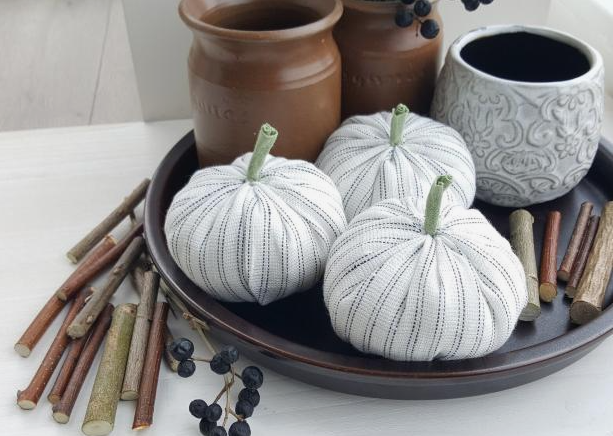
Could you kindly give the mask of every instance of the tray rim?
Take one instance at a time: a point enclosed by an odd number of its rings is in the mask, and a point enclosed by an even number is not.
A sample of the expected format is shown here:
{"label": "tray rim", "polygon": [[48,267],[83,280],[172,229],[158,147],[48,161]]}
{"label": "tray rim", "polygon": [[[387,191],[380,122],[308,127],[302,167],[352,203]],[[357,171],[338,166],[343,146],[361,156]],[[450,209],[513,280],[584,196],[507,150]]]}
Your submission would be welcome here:
{"label": "tray rim", "polygon": [[[320,350],[290,341],[248,322],[203,293],[199,295],[210,307],[202,307],[182,289],[183,286],[196,287],[178,268],[175,264],[167,261],[171,256],[162,256],[162,252],[168,250],[163,242],[162,222],[156,206],[159,210],[159,196],[170,175],[170,171],[194,144],[193,131],[189,131],[166,155],[153,175],[151,186],[147,194],[145,206],[145,239],[154,264],[175,295],[183,301],[198,317],[238,339],[258,347],[278,357],[323,369],[364,376],[398,379],[417,379],[434,382],[438,380],[468,380],[501,373],[524,372],[530,367],[557,361],[591,347],[613,333],[613,304],[606,308],[599,317],[562,335],[528,347],[499,354],[492,354],[479,358],[450,361],[422,362],[400,362],[377,357],[351,356]],[[592,171],[603,171],[600,164],[603,160],[613,164],[613,145],[602,137]],[[177,283],[168,272],[178,273],[182,283]],[[281,345],[290,345],[289,350]],[[368,366],[374,363],[376,367]]]}

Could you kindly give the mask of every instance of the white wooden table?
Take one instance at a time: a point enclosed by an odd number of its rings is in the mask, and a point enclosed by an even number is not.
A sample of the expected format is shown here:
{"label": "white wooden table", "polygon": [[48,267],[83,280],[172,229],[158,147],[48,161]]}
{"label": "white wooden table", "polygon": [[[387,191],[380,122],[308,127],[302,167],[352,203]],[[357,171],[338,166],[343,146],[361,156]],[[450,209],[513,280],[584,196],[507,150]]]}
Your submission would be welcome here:
{"label": "white wooden table", "polygon": [[[35,411],[22,411],[15,403],[15,392],[28,384],[59,324],[55,323],[28,359],[21,358],[13,350],[13,344],[48,297],[73,269],[64,256],[67,249],[106,214],[141,179],[150,175],[169,148],[192,127],[188,120],[146,124],[141,123],[0,133],[0,390],[0,434],[9,436],[54,435],[78,435],[97,365],[95,361],[68,425],[54,423],[45,394]],[[613,435],[613,342],[610,338],[585,358],[558,373],[528,385],[497,393],[472,398],[430,401],[396,401],[356,397],[309,386],[266,370],[261,403],[250,421],[254,436],[317,436],[406,435],[510,435],[525,434],[562,436]],[[220,378],[201,365],[192,379],[181,379],[162,365],[154,426],[144,434],[166,436],[199,435],[197,421],[188,414],[187,407],[192,398],[201,398],[210,401],[220,388]],[[131,435],[134,403],[120,403],[114,435]],[[172,320],[171,325],[176,334],[191,337],[204,354],[204,349],[183,321]],[[127,283],[114,297],[114,301],[136,301]]]}

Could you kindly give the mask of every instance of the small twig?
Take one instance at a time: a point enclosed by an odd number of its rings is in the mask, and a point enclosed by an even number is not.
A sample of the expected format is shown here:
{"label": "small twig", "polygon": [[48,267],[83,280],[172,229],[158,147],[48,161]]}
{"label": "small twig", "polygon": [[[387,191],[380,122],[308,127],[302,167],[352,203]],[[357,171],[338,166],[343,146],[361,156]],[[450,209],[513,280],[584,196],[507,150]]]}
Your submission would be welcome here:
{"label": "small twig", "polygon": [[99,274],[106,268],[118,259],[125,251],[134,238],[140,235],[143,231],[142,223],[133,229],[125,236],[111,249],[105,254],[91,263],[87,267],[84,265],[76,270],[60,287],[56,292],[57,297],[63,300],[67,300],[80,289]]}
{"label": "small twig", "polygon": [[[50,325],[63,309],[68,301],[60,299],[54,293],[37,315],[18,341],[14,347],[15,351],[23,357],[29,356],[32,350],[44,334]],[[110,236],[107,236],[99,246],[94,249],[77,269],[69,277],[68,282],[74,276],[80,274],[84,269],[88,268],[96,261],[102,257],[107,253],[116,245],[116,241]]]}
{"label": "small twig", "polygon": [[209,359],[201,357],[192,357],[191,360],[196,361],[204,362],[209,363],[211,362],[211,359]]}
{"label": "small twig", "polygon": [[545,302],[551,302],[557,296],[557,252],[560,229],[561,215],[559,211],[552,211],[548,213],[547,218],[544,236],[541,256],[540,275],[540,282],[539,291],[540,299]]}
{"label": "small twig", "polygon": [[145,197],[150,181],[149,179],[144,179],[129,196],[124,199],[118,207],[114,210],[101,222],[93,229],[66,254],[71,262],[76,263],[100,241],[104,236],[115,228],[124,218],[130,214],[134,209]]}
{"label": "small twig", "polygon": [[66,334],[69,325],[83,306],[86,298],[91,289],[88,289],[81,292],[74,301],[67,315],[56,336],[42,362],[27,388],[17,393],[17,404],[23,409],[33,409],[37,404],[44,390],[69,343],[70,339]]}
{"label": "small twig", "polygon": [[104,286],[87,303],[83,309],[71,324],[68,330],[68,334],[75,339],[82,336],[88,331],[129,272],[132,264],[141,254],[145,244],[143,238],[139,236],[133,240],[117,262],[111,272]]}

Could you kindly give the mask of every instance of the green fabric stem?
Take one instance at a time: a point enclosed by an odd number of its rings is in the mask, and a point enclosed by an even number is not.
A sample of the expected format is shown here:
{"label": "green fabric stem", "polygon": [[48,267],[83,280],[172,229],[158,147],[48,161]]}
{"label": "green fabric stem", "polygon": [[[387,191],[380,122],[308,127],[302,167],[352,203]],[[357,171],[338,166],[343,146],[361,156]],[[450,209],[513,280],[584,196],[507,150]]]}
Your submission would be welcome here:
{"label": "green fabric stem", "polygon": [[434,237],[438,229],[441,205],[444,192],[451,184],[453,180],[452,176],[448,175],[444,175],[437,178],[430,191],[427,199],[425,215],[424,228],[425,232]]}
{"label": "green fabric stem", "polygon": [[403,133],[406,120],[409,114],[409,108],[403,104],[399,104],[393,111],[392,119],[391,123],[390,142],[392,146],[398,146],[402,141]]}
{"label": "green fabric stem", "polygon": [[260,180],[260,172],[271,149],[277,140],[278,134],[277,130],[269,124],[267,123],[260,128],[247,173],[247,180],[252,182]]}

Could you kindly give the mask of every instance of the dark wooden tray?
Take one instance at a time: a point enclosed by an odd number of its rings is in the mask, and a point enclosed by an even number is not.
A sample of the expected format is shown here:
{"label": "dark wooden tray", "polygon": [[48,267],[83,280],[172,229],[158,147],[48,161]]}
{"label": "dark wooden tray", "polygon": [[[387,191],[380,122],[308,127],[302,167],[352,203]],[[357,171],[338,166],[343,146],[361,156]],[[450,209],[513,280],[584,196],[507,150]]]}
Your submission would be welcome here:
{"label": "dark wooden tray", "polygon": [[[166,248],[163,227],[165,213],[175,193],[184,186],[197,167],[197,162],[193,134],[189,133],[173,148],[162,162],[153,178],[146,201],[145,220],[146,240],[154,262],[162,275],[176,294],[193,312],[211,325],[213,335],[221,342],[234,344],[248,357],[275,371],[318,386],[354,394],[377,397],[411,399],[429,399],[468,396],[501,390],[533,381],[565,367],[588,353],[613,331],[613,309],[608,307],[613,297],[613,284],[609,286],[605,302],[607,307],[599,318],[581,327],[574,326],[568,321],[569,300],[564,297],[564,290],[560,286],[558,298],[551,304],[543,304],[542,314],[534,324],[520,322],[512,336],[503,348],[483,358],[452,361],[402,363],[360,353],[336,337],[330,324],[320,288],[293,296],[265,307],[249,304],[223,304],[209,297],[195,286],[177,267]],[[568,242],[580,204],[589,199],[599,208],[604,202],[613,198],[613,148],[601,144],[594,166],[586,178],[570,193],[556,201],[528,208],[535,218],[535,234],[538,257],[546,213],[555,208],[563,213],[560,249],[557,257],[560,261]],[[504,235],[508,235],[508,215],[511,210],[477,202],[477,206]]]}

